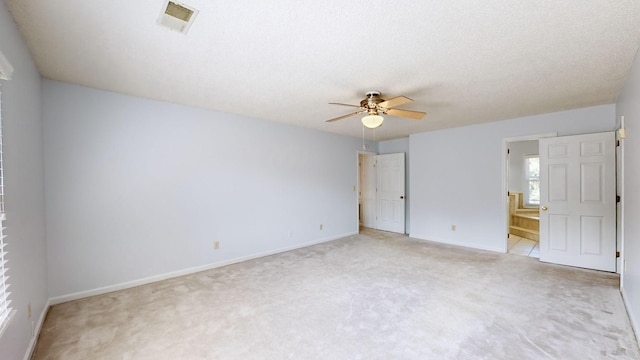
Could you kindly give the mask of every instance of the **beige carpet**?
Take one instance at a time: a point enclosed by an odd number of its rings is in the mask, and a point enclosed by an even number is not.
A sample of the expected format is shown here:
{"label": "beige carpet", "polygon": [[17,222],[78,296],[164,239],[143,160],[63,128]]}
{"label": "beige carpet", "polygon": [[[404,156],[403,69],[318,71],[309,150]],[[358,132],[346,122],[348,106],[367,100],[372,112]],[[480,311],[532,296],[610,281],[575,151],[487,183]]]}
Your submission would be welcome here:
{"label": "beige carpet", "polygon": [[360,235],[149,285],[58,305],[51,307],[40,336],[33,359],[606,359],[640,359],[640,354],[619,292],[617,275],[541,263],[530,257],[473,250],[413,240],[403,236],[367,230]]}

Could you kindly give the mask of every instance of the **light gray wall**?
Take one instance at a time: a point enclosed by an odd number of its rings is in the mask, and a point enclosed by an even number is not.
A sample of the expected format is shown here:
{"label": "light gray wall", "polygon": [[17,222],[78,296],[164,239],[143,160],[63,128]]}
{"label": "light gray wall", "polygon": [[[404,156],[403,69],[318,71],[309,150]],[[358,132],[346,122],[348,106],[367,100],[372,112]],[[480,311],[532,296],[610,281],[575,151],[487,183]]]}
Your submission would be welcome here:
{"label": "light gray wall", "polygon": [[622,196],[623,200],[624,226],[623,235],[624,241],[623,258],[626,262],[626,268],[622,272],[623,287],[622,292],[624,296],[628,311],[637,336],[640,341],[640,222],[640,192],[637,187],[640,183],[640,69],[640,57],[636,53],[636,57],[623,90],[618,99],[616,110],[618,120],[621,116],[625,116],[626,140],[622,140],[624,149],[624,192]]}
{"label": "light gray wall", "polygon": [[410,164],[409,141],[409,137],[386,141],[382,141],[378,143],[378,153],[380,154],[405,153],[405,232],[410,234],[410,204],[411,200],[410,189]]}
{"label": "light gray wall", "polygon": [[[38,324],[48,299],[46,269],[47,263],[45,237],[42,132],[41,111],[41,78],[4,2],[0,2],[0,50],[14,67],[13,79],[9,81],[0,80],[2,96],[2,113],[6,212],[7,216],[6,227],[10,289],[12,305],[17,311],[7,330],[0,339],[0,359],[10,360],[23,358],[32,341],[32,322]],[[27,309],[30,302],[33,316],[29,320]]]}
{"label": "light gray wall", "polygon": [[525,186],[525,181],[524,177],[525,173],[524,160],[524,156],[529,155],[534,155],[538,154],[538,140],[529,140],[527,141],[520,141],[509,143],[509,148],[510,152],[509,157],[509,183],[508,190],[511,192],[520,192],[524,194]]}
{"label": "light gray wall", "polygon": [[[502,147],[504,139],[551,132],[556,132],[560,135],[609,131],[615,128],[615,105],[604,105],[477,125],[418,134],[410,136],[411,170],[410,178],[411,188],[411,237],[496,251],[504,251],[506,240],[506,206],[503,175],[504,160]],[[455,223],[456,231],[450,229]]]}
{"label": "light gray wall", "polygon": [[[45,147],[46,209],[50,294],[54,298],[107,289],[163,274],[170,274],[330,239],[357,232],[357,152],[362,146],[361,139],[335,135],[217,112],[155,101],[52,81],[43,80]],[[220,241],[220,250],[213,250],[214,241]]]}

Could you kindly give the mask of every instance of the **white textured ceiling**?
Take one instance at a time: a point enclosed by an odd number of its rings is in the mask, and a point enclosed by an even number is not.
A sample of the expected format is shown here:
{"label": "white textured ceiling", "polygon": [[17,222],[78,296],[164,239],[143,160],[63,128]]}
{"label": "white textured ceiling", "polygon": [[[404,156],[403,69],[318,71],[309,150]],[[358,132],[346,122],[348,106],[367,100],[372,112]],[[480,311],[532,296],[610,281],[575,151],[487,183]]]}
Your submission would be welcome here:
{"label": "white textured ceiling", "polygon": [[354,111],[328,102],[358,104],[367,90],[380,90],[386,99],[404,94],[416,101],[402,108],[428,112],[422,121],[389,117],[376,132],[376,139],[392,139],[419,132],[615,102],[640,42],[640,0],[453,0],[449,1],[349,0],[237,0],[233,1],[187,0],[182,2],[201,11],[186,36],[156,25],[163,0],[5,0],[30,48],[43,77],[87,86],[354,136],[363,134],[359,116],[328,124],[325,120]]}

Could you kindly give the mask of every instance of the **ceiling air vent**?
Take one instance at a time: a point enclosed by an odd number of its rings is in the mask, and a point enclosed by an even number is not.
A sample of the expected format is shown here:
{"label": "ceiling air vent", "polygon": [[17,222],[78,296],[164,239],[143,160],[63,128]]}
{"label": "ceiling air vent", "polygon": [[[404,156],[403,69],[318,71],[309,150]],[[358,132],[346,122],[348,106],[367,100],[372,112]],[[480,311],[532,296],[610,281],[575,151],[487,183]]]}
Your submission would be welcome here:
{"label": "ceiling air vent", "polygon": [[10,80],[12,76],[13,70],[13,68],[9,62],[0,51],[0,79],[3,80]]}
{"label": "ceiling air vent", "polygon": [[186,5],[171,1],[165,1],[162,8],[160,15],[157,21],[158,24],[167,27],[172,30],[185,34],[193,23],[199,11]]}

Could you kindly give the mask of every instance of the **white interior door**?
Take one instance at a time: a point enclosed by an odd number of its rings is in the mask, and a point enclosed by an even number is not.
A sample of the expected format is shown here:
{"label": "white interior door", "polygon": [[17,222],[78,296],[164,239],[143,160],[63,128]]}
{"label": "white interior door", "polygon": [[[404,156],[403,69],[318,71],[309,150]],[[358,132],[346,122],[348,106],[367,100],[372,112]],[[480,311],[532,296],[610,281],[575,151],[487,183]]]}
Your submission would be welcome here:
{"label": "white interior door", "polygon": [[376,166],[377,180],[376,185],[377,189],[376,196],[376,229],[400,233],[405,233],[405,153],[395,153],[397,154],[376,155]]}
{"label": "white interior door", "polygon": [[615,133],[601,133],[540,139],[540,257],[540,261],[614,272],[616,268],[616,226]]}

